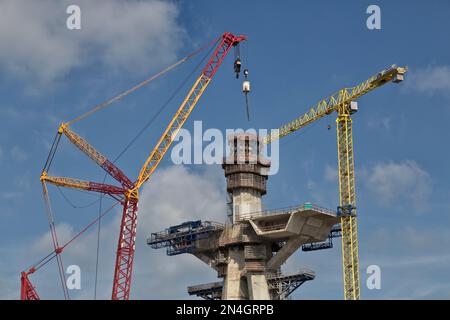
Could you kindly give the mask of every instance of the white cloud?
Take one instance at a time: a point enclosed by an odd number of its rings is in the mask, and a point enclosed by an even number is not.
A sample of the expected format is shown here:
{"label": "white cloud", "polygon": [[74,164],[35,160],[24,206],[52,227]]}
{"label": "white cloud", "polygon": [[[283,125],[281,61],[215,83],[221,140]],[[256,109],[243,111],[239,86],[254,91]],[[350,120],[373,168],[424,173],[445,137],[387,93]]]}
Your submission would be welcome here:
{"label": "white cloud", "polygon": [[14,178],[13,183],[13,185],[21,190],[26,190],[30,188],[31,186],[31,184],[29,176],[26,174],[22,175],[18,175]]}
{"label": "white cloud", "polygon": [[311,201],[321,206],[332,208],[336,208],[336,203],[338,203],[338,185],[337,181],[338,175],[337,169],[327,164],[324,169],[323,178],[317,179],[317,180],[310,178],[306,181],[307,194],[302,197],[300,201]]}
{"label": "white cloud", "polygon": [[99,64],[115,71],[146,72],[151,68],[165,64],[174,59],[185,33],[177,23],[178,11],[175,3],[155,0],[143,1],[98,0],[94,1],[81,0],[76,2],[81,8],[81,30],[67,30],[66,25],[66,9],[73,1],[45,0],[39,1],[8,0],[0,2],[0,42],[5,44],[0,52],[0,67],[5,69],[14,76],[34,82],[48,83],[63,76],[76,67]]}
{"label": "white cloud", "polygon": [[28,159],[28,155],[27,154],[23,149],[18,146],[14,146],[10,151],[12,159],[18,162],[22,162]]}
{"label": "white cloud", "polygon": [[174,166],[162,172],[161,176],[155,176],[154,180],[149,182],[142,193],[140,201],[140,222],[142,227],[152,227],[153,230],[162,228],[188,220],[199,219],[207,219],[219,221],[224,221],[226,216],[226,208],[225,185],[220,183],[225,181],[222,175],[222,170],[218,167],[214,167],[218,173],[207,171],[200,176],[190,172],[183,166]]}
{"label": "white cloud", "polygon": [[19,192],[12,191],[8,191],[6,192],[2,192],[0,195],[3,200],[7,200],[8,201],[20,198],[23,196],[23,193]]}
{"label": "white cloud", "polygon": [[326,181],[328,181],[333,182],[338,180],[338,171],[336,167],[331,167],[330,165],[326,165],[325,170],[324,177]]}
{"label": "white cloud", "polygon": [[432,228],[426,226],[420,227],[410,225],[406,225],[396,226],[395,227],[389,226],[378,227],[370,232],[367,246],[371,248],[372,253],[385,253],[392,252],[392,250],[401,252],[405,255],[409,255],[418,257],[434,255],[443,252],[447,253],[447,249],[450,244],[450,236],[446,231],[445,227],[435,226]]}
{"label": "white cloud", "polygon": [[450,256],[448,249],[450,242],[450,236],[445,225],[424,225],[418,226],[409,225],[393,226],[385,225],[369,232],[367,240],[363,242],[363,246],[371,249],[362,251],[361,268],[365,269],[368,265],[375,264],[380,266],[382,271],[382,291],[374,290],[370,292],[366,291],[366,295],[372,295],[368,298],[395,299],[447,299],[450,286],[449,281],[444,281],[450,265]]}
{"label": "white cloud", "polygon": [[[52,247],[52,239],[51,234],[52,233],[48,232],[43,235],[33,242],[32,246],[32,250],[35,251],[44,253],[50,251]],[[61,223],[56,226],[56,230],[60,244],[64,243],[72,238],[75,233],[74,228],[70,224],[66,223]]]}
{"label": "white cloud", "polygon": [[4,118],[15,120],[33,120],[35,119],[37,115],[34,111],[28,110],[22,107],[2,106],[0,108],[0,115]]}
{"label": "white cloud", "polygon": [[[145,187],[140,198],[138,222],[138,231],[133,278],[132,299],[155,299],[188,298],[185,286],[216,280],[216,273],[202,262],[191,255],[184,255],[169,257],[165,255],[165,249],[153,250],[145,242],[152,232],[160,231],[168,226],[195,219],[224,221],[226,217],[225,192],[222,171],[215,166],[215,170],[209,169],[200,174],[194,173],[181,166],[173,166],[158,170]],[[63,255],[64,265],[77,264],[82,268],[82,291],[75,293],[71,291],[73,298],[81,298],[92,299],[95,268],[96,248],[96,229],[95,227],[67,247]],[[110,299],[120,214],[120,210],[116,210],[115,217],[101,228],[102,239],[101,246],[98,298]],[[57,268],[52,266],[38,271],[32,280],[37,287],[43,298],[61,298],[61,288],[56,280],[51,286],[42,284],[42,279],[53,279],[57,279]],[[51,236],[48,232],[36,240],[32,248],[34,254],[46,255],[51,249]],[[61,244],[77,233],[71,225],[64,221],[56,227]]]}
{"label": "white cloud", "polygon": [[388,131],[391,129],[392,119],[391,117],[386,117],[380,118],[376,117],[378,118],[370,118],[368,121],[367,126],[371,129],[382,129],[386,131]]}
{"label": "white cloud", "polygon": [[414,161],[407,160],[399,163],[392,162],[384,163],[379,163],[367,170],[363,170],[362,175],[367,188],[375,197],[377,202],[385,206],[395,205],[399,205],[404,207],[412,205],[413,209],[418,212],[429,211],[429,200],[432,189],[431,176]]}
{"label": "white cloud", "polygon": [[423,93],[427,93],[431,95],[438,93],[449,94],[450,90],[450,66],[443,65],[441,66],[429,66],[425,68],[415,70],[411,70],[410,78],[408,81],[408,87]]}

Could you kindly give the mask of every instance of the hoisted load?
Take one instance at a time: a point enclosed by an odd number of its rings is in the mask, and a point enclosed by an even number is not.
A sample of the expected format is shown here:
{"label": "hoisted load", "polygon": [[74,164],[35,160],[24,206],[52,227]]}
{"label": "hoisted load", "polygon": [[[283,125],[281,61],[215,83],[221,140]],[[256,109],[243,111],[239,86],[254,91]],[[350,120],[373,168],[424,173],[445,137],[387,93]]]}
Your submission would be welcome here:
{"label": "hoisted load", "polygon": [[245,79],[243,82],[242,86],[242,90],[245,95],[246,103],[247,118],[250,122],[249,108],[248,97],[248,93],[249,93],[251,89],[250,82],[247,78],[247,77],[249,73],[248,69],[245,69],[243,73],[244,73]]}
{"label": "hoisted load", "polygon": [[244,72],[245,80],[243,82],[242,89],[243,93],[247,94],[248,93],[249,93],[251,89],[250,85],[250,81],[247,79],[248,73],[248,69],[245,69]]}

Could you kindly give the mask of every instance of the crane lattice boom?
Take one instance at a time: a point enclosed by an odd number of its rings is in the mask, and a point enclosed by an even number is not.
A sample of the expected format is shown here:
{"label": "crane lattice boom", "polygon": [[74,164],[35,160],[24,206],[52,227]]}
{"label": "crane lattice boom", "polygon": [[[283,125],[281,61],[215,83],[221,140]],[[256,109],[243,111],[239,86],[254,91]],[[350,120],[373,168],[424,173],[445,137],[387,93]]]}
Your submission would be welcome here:
{"label": "crane lattice boom", "polygon": [[[129,300],[136,239],[137,215],[140,187],[148,180],[163,158],[177,134],[187,119],[231,48],[242,41],[246,40],[246,36],[241,35],[237,36],[227,32],[219,38],[217,47],[192,87],[161,137],[145,162],[135,182],[131,180],[114,164],[84,139],[69,128],[70,124],[74,123],[86,117],[139,88],[184,62],[204,48],[200,49],[129,90],[88,112],[72,121],[61,124],[40,179],[41,179],[52,235],[55,256],[57,257],[61,280],[66,298],[68,298],[68,293],[64,283],[63,269],[60,254],[64,248],[59,245],[56,235],[46,183],[68,188],[72,188],[108,194],[118,201],[123,205],[123,210],[117,248],[112,293],[112,300]],[[64,177],[51,177],[47,173],[55,153],[57,145],[63,134],[79,149],[112,177],[120,183],[121,187],[105,184]],[[40,299],[28,278],[28,274],[33,273],[36,269],[33,267],[27,272],[22,273],[21,281],[22,285],[21,298],[27,300]],[[44,258],[44,264],[49,260]]]}
{"label": "crane lattice boom", "polygon": [[83,138],[70,129],[67,124],[62,124],[58,131],[59,134],[63,134],[78,148],[103,169],[112,177],[122,184],[125,188],[131,188],[134,186],[130,179],[117,167],[102,154],[91,145]]}
{"label": "crane lattice boom", "polygon": [[270,143],[275,140],[283,137],[302,128],[310,123],[315,121],[338,110],[339,106],[344,106],[357,99],[369,92],[391,81],[398,82],[402,81],[404,75],[407,71],[407,67],[398,67],[394,65],[386,69],[371,77],[357,86],[350,88],[343,88],[336,93],[320,101],[306,113],[298,118],[279,128],[279,132],[265,137],[264,142],[266,143]]}
{"label": "crane lattice boom", "polygon": [[54,185],[63,187],[89,191],[97,192],[105,194],[114,195],[124,195],[127,191],[126,189],[112,185],[101,183],[87,181],[66,177],[60,177],[48,176],[46,172],[44,171],[41,176],[41,180]]}

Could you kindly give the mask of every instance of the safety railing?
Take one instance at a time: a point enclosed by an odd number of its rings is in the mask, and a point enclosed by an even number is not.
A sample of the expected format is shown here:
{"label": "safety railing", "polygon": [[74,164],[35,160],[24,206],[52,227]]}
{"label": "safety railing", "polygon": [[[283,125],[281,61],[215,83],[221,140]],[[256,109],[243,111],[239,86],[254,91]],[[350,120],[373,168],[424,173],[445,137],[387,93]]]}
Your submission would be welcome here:
{"label": "safety railing", "polygon": [[334,216],[336,216],[336,211],[326,208],[308,202],[303,204],[295,206],[292,206],[274,209],[273,209],[251,212],[246,215],[251,216],[265,216],[279,214],[284,214],[296,212],[300,211],[313,210],[322,213]]}

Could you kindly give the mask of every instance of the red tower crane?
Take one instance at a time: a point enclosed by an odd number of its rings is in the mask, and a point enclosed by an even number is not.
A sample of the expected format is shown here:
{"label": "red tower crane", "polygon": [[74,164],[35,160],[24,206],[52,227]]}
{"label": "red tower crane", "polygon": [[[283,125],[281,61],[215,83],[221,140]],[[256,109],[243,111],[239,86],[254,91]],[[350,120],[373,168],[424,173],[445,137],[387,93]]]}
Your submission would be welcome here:
{"label": "red tower crane", "polygon": [[[199,50],[175,63],[164,70],[114,98],[73,120],[60,125],[57,134],[40,178],[42,184],[54,249],[48,256],[21,274],[21,300],[38,300],[39,296],[30,281],[28,276],[40,268],[53,258],[57,258],[60,275],[65,297],[69,298],[63,271],[62,261],[60,256],[64,249],[68,245],[110,211],[116,204],[121,204],[123,209],[117,248],[112,293],[112,300],[128,300],[130,295],[135,248],[139,191],[142,185],[148,181],[168,150],[180,130],[215,74],[230,49],[246,39],[245,35],[237,35],[227,32],[217,39],[218,44],[208,62],[197,79],[142,167],[138,176],[134,182],[125,175],[117,166],[98,151],[83,138],[70,129],[70,125],[111,104],[189,59],[196,54]],[[84,190],[109,195],[118,202],[92,222],[64,245],[59,245],[47,188],[47,183],[59,186]],[[65,137],[113,178],[121,184],[119,186],[64,177],[56,177],[48,175],[49,168],[62,135]]]}

